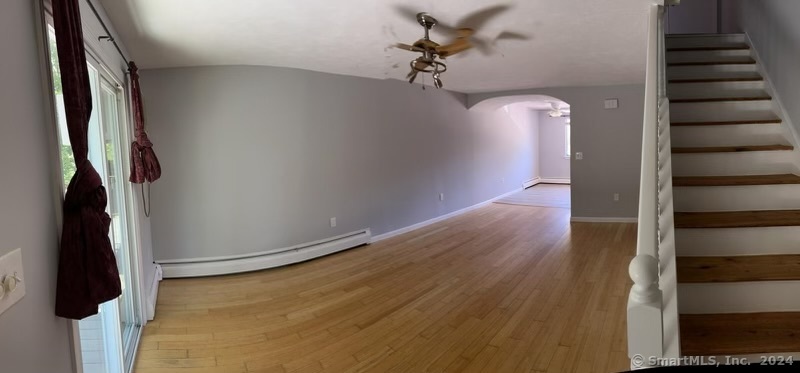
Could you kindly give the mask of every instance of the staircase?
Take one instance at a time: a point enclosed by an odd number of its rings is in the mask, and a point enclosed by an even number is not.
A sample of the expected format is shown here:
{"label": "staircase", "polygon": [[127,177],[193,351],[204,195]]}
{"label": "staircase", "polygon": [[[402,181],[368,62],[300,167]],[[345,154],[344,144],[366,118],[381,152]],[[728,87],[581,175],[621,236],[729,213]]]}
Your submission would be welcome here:
{"label": "staircase", "polygon": [[675,235],[677,260],[678,300],[680,323],[681,354],[685,356],[757,355],[770,354],[781,356],[800,352],[800,286],[800,179],[797,161],[800,155],[794,148],[792,131],[781,119],[779,107],[774,100],[744,34],[718,35],[666,36],[667,85],[670,102]]}

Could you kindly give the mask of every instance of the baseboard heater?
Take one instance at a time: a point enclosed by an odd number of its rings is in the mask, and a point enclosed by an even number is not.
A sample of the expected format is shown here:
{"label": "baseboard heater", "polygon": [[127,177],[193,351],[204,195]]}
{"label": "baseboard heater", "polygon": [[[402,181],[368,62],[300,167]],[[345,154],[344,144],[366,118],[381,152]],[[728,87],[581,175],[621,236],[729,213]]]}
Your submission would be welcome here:
{"label": "baseboard heater", "polygon": [[198,277],[239,273],[277,267],[292,264],[316,258],[370,243],[371,235],[370,229],[365,229],[346,234],[290,247],[249,254],[233,256],[191,259],[169,260],[156,260],[162,269],[164,278]]}

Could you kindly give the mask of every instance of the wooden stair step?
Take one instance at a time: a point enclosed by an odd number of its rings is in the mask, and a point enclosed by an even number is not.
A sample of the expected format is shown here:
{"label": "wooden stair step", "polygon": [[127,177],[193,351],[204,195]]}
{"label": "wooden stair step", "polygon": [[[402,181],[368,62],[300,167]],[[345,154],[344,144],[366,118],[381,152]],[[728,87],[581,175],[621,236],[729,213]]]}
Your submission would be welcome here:
{"label": "wooden stair step", "polygon": [[800,184],[800,176],[793,174],[777,174],[775,175],[753,175],[731,176],[695,176],[673,177],[673,187],[679,187],[710,186],[741,186],[764,185]]}
{"label": "wooden stair step", "polygon": [[709,121],[687,122],[671,122],[670,125],[673,126],[706,126],[729,125],[734,125],[757,124],[778,124],[782,123],[782,120],[778,118],[773,118],[769,119],[742,120],[734,121]]}
{"label": "wooden stair step", "polygon": [[756,281],[785,281],[800,280],[800,255],[757,255],[754,256],[691,257],[677,257],[677,278],[679,283],[704,283],[727,282]]}
{"label": "wooden stair step", "polygon": [[741,50],[749,50],[750,46],[746,44],[737,44],[739,45],[717,46],[704,46],[682,47],[674,47],[665,49],[668,52],[674,52],[697,51],[718,51]]}
{"label": "wooden stair step", "polygon": [[674,212],[675,228],[734,228],[757,227],[794,226],[800,226],[800,210],[765,210],[761,211],[735,211],[713,212]]}
{"label": "wooden stair step", "polygon": [[734,355],[751,354],[764,354],[800,351],[800,312],[775,312],[770,313],[711,314],[695,315],[680,315],[681,353],[686,356]]}
{"label": "wooden stair step", "polygon": [[705,61],[693,61],[671,62],[667,63],[667,66],[699,66],[722,65],[739,65],[756,64],[756,61],[752,59],[742,59],[740,60],[727,60]]}
{"label": "wooden stair step", "polygon": [[693,103],[716,102],[743,101],[768,101],[773,99],[767,95],[762,96],[757,96],[735,97],[719,97],[697,98],[683,98],[671,99],[669,103]]}
{"label": "wooden stair step", "polygon": [[677,154],[702,153],[715,153],[738,152],[767,151],[778,151],[793,150],[794,146],[788,145],[775,144],[773,145],[758,145],[736,146],[697,147],[678,147],[672,148],[672,153]]}
{"label": "wooden stair step", "polygon": [[762,81],[765,79],[760,76],[753,76],[751,77],[726,77],[704,78],[679,78],[669,79],[667,83],[678,83],[676,84],[685,83],[705,83],[728,82],[747,82]]}

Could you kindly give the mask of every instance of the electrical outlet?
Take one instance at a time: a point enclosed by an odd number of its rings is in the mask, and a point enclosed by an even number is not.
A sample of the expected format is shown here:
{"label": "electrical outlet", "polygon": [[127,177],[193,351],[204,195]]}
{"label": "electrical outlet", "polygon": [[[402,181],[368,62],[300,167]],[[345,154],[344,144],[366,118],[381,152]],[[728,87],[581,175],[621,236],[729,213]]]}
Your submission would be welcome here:
{"label": "electrical outlet", "polygon": [[575,159],[578,160],[583,160],[583,153],[581,152],[576,152],[575,155]]}
{"label": "electrical outlet", "polygon": [[337,222],[336,217],[331,217],[330,220],[330,227],[335,227],[337,226]]}
{"label": "electrical outlet", "polygon": [[440,201],[444,201],[444,193],[439,193],[439,199]]}
{"label": "electrical outlet", "polygon": [[620,194],[618,193],[614,193],[613,195],[613,199],[615,202],[619,202],[620,198]]}

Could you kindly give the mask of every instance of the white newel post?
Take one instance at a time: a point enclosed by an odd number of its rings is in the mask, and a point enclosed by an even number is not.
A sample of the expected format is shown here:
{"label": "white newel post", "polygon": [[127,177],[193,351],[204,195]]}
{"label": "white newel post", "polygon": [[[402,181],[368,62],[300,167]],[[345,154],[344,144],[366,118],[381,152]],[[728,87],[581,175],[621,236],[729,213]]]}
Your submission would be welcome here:
{"label": "white newel post", "polygon": [[662,301],[662,294],[658,287],[659,271],[659,262],[655,257],[645,254],[639,254],[631,262],[629,266],[629,274],[634,283],[630,293],[627,309],[628,335],[628,350],[631,355],[631,368],[636,369],[651,366],[651,359],[663,357]]}

